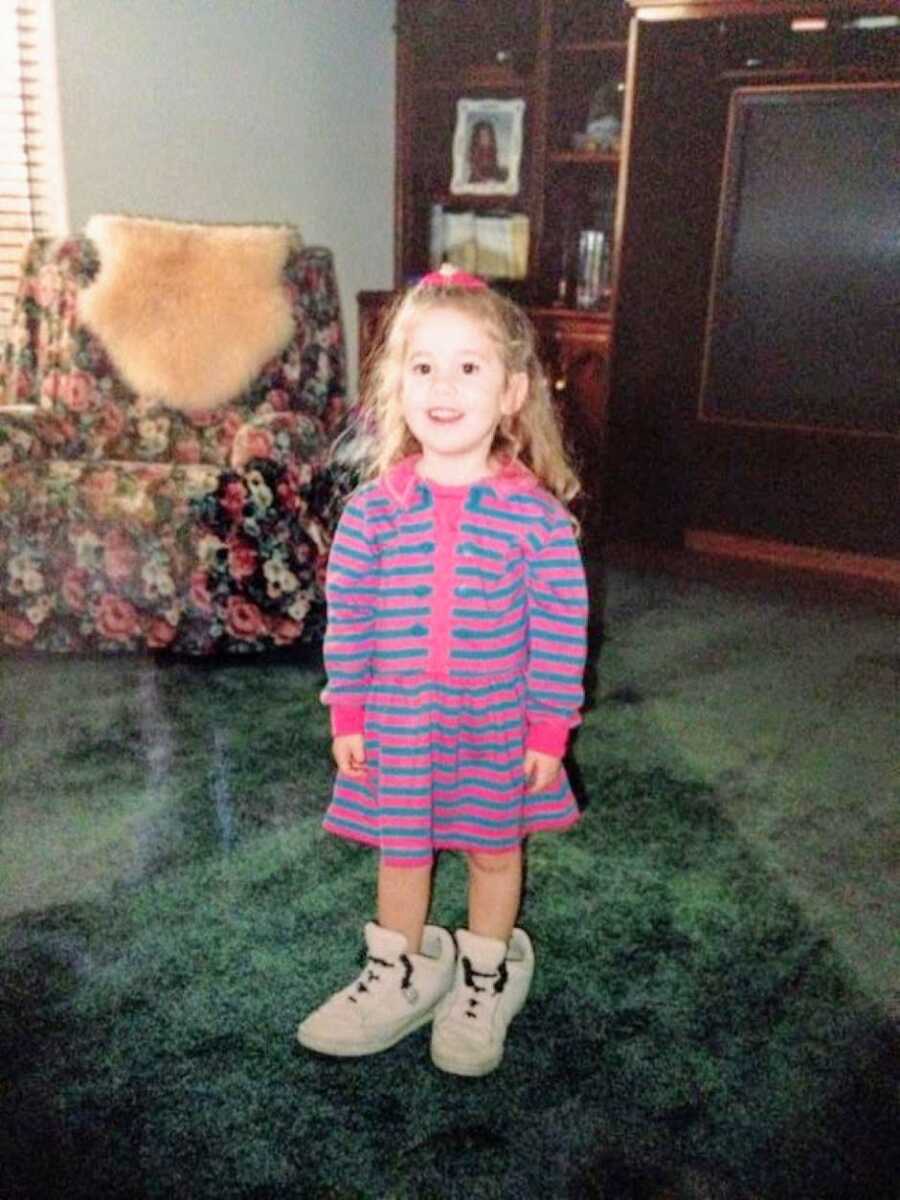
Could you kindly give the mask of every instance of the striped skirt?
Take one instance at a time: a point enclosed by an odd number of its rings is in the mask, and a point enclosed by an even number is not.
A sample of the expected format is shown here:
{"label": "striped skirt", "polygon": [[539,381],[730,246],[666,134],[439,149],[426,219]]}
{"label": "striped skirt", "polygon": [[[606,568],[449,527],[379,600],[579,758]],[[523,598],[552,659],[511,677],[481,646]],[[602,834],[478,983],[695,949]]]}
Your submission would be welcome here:
{"label": "striped skirt", "polygon": [[338,773],[323,825],[330,833],[378,847],[386,865],[419,867],[431,864],[434,851],[442,849],[496,853],[510,851],[534,831],[566,829],[578,820],[579,813],[564,769],[549,790],[533,795],[525,795],[524,763],[524,681],[518,678],[484,683],[458,683],[428,679],[381,677],[374,679],[365,709],[366,774],[360,781]]}

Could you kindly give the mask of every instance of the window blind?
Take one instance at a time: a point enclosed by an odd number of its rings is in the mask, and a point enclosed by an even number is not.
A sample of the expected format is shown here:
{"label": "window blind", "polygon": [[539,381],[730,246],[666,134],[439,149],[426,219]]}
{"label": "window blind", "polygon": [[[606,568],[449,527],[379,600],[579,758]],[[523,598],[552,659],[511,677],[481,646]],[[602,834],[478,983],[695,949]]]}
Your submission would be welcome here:
{"label": "window blind", "polygon": [[68,231],[61,145],[52,0],[0,0],[0,339],[6,334],[23,251],[33,237],[41,235],[61,235]]}

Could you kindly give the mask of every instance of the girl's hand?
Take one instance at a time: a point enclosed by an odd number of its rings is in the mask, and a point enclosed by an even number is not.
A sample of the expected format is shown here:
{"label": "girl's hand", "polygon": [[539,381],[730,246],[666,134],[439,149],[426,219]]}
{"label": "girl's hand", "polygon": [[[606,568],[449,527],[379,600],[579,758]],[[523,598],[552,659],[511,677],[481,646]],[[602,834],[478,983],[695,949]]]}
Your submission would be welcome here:
{"label": "girl's hand", "polygon": [[352,733],[336,736],[332,742],[332,752],[339,771],[344,774],[357,779],[363,778],[365,774],[365,755],[364,738],[362,733]]}
{"label": "girl's hand", "polygon": [[527,794],[534,794],[544,791],[554,783],[561,767],[562,759],[536,750],[529,750],[525,752],[524,767]]}

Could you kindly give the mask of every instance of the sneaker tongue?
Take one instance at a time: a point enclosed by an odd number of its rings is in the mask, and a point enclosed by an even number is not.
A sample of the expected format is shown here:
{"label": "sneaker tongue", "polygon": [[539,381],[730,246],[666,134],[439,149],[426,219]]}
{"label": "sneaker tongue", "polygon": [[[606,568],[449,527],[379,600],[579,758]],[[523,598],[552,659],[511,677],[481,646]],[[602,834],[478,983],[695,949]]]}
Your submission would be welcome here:
{"label": "sneaker tongue", "polygon": [[405,936],[398,932],[386,929],[373,922],[368,922],[365,928],[365,937],[369,955],[389,961],[393,961],[402,954],[406,953],[407,945]]}
{"label": "sneaker tongue", "polygon": [[461,954],[469,959],[474,969],[481,972],[495,972],[504,960],[508,950],[507,944],[500,940],[476,935],[467,930],[458,930],[457,935],[457,940]]}

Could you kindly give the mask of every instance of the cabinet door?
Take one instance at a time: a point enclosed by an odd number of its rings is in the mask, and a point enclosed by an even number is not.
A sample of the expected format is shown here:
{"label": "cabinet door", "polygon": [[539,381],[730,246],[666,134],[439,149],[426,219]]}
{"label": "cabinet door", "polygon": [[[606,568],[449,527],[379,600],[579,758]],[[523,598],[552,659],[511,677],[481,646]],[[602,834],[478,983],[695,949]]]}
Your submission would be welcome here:
{"label": "cabinet door", "polygon": [[608,399],[608,372],[611,326],[585,316],[575,317],[550,310],[532,310],[531,316],[539,338],[539,350],[553,398],[561,419],[565,441],[578,473],[582,489],[572,506],[581,528],[580,540],[591,602],[588,626],[589,664],[584,683],[590,701],[597,687],[595,671],[596,654],[602,642],[605,582],[603,545],[606,537],[604,495],[606,489],[605,472],[606,423]]}
{"label": "cabinet door", "polygon": [[[536,294],[555,298],[557,303],[598,308],[607,307],[610,297],[610,275],[625,85],[627,18],[621,3],[585,3],[557,0],[551,5],[546,78],[546,145],[541,234],[538,244]],[[581,234],[602,234],[604,249],[592,269],[580,251]]]}
{"label": "cabinet door", "polygon": [[[837,418],[833,426],[766,417],[764,406],[803,396],[806,378],[796,379],[796,357],[784,351],[776,304],[788,299],[792,325],[798,313],[797,346],[819,348],[835,366],[828,385],[845,394],[851,417],[864,379],[834,355],[836,335],[896,337],[896,320],[864,319],[859,299],[896,255],[872,233],[891,222],[865,218],[864,203],[853,195],[879,156],[865,153],[860,138],[848,143],[847,161],[861,164],[844,178],[815,147],[836,145],[833,135],[812,137],[798,114],[790,118],[791,140],[780,143],[765,125],[753,123],[760,149],[756,178],[744,166],[730,175],[736,191],[722,194],[737,136],[728,141],[729,103],[738,86],[753,85],[745,94],[807,97],[839,78],[867,94],[880,77],[897,74],[897,57],[874,29],[869,49],[855,40],[865,33],[833,25],[832,65],[821,71],[814,60],[832,34],[823,30],[819,43],[792,35],[789,12],[754,18],[750,4],[731,21],[674,19],[635,22],[632,55],[633,113],[617,283],[616,332],[612,384],[610,516],[618,539],[768,558],[801,561],[808,549],[895,559],[900,553],[900,524],[897,520],[900,438],[885,428],[857,429]],[[718,224],[746,211],[751,185],[760,204],[757,239],[744,241],[740,286],[726,303],[727,321],[745,337],[754,331],[741,318],[741,306],[769,301],[769,316],[758,324],[754,351],[741,370],[723,371],[723,379],[745,380],[760,408],[726,415],[700,398]],[[819,189],[834,189],[832,202],[810,210]],[[840,273],[857,262],[856,278]]]}
{"label": "cabinet door", "polygon": [[386,319],[397,294],[389,291],[361,291],[358,295],[358,357],[360,388],[364,386],[368,369],[381,342]]}
{"label": "cabinet door", "polygon": [[602,539],[602,503],[603,499],[610,340],[610,326],[593,320],[563,317],[537,310],[531,314],[538,334],[540,352],[554,401],[558,408],[567,446],[575,462],[583,490],[577,506],[587,536],[594,540]]}

